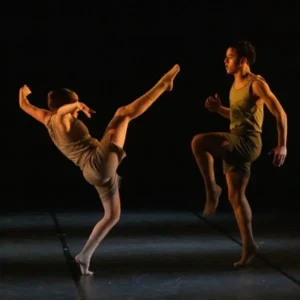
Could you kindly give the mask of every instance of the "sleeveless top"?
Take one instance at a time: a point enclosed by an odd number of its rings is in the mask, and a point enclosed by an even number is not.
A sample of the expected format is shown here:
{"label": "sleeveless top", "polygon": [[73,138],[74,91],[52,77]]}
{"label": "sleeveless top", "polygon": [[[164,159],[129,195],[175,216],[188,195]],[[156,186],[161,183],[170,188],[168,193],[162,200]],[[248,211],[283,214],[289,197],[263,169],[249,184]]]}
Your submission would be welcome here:
{"label": "sleeveless top", "polygon": [[93,151],[99,144],[98,140],[91,137],[87,128],[84,123],[76,118],[72,118],[70,131],[68,132],[62,129],[57,122],[56,118],[56,114],[53,114],[48,122],[46,126],[51,139],[57,148],[70,160],[76,165],[83,169],[83,168]]}
{"label": "sleeveless top", "polygon": [[252,83],[257,79],[264,79],[260,76],[256,76],[256,77],[248,81],[242,88],[236,89],[233,84],[231,88],[229,97],[230,105],[230,131],[239,134],[258,133],[262,133],[262,128],[264,116],[264,109],[263,102],[257,104],[257,100],[252,96],[251,89]]}

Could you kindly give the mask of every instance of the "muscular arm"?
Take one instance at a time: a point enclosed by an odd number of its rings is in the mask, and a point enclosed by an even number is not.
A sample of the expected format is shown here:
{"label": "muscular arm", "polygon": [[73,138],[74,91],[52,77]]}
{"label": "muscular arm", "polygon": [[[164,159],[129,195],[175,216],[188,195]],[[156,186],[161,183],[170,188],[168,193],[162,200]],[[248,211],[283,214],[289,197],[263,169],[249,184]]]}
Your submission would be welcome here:
{"label": "muscular arm", "polygon": [[277,98],[273,93],[266,82],[262,80],[255,80],[252,85],[253,89],[253,93],[258,97],[263,100],[266,105],[272,114],[276,119],[278,136],[278,146],[281,146],[286,147],[287,141],[287,116],[283,108]]}
{"label": "muscular arm", "polygon": [[220,107],[218,111],[219,114],[228,119],[230,119],[230,108],[224,106],[220,106]]}
{"label": "muscular arm", "polygon": [[28,114],[37,120],[45,125],[46,125],[51,114],[48,110],[42,109],[39,108],[31,104],[27,98],[27,97],[24,96],[21,90],[19,92],[19,104],[21,109]]}

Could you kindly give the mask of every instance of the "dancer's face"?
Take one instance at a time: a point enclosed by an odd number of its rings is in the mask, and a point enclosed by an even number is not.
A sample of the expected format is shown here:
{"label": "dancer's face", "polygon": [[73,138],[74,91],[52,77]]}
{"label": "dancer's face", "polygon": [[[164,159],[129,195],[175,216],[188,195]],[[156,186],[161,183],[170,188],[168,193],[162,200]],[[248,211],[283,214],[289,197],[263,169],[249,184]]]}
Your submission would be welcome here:
{"label": "dancer's face", "polygon": [[240,59],[235,49],[233,48],[228,48],[226,52],[226,56],[224,60],[226,70],[227,74],[234,74],[238,72],[241,68],[244,63],[244,59]]}

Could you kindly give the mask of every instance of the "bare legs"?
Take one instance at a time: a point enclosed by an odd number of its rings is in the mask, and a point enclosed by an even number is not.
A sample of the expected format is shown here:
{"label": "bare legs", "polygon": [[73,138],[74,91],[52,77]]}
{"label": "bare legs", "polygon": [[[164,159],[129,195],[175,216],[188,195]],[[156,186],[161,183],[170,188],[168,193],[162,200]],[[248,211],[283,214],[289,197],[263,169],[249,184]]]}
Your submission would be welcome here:
{"label": "bare legs", "polygon": [[129,104],[118,109],[113,118],[110,122],[107,127],[107,131],[111,131],[113,133],[112,140],[115,144],[122,148],[123,148],[126,138],[127,130],[129,122],[143,114],[163,93],[167,91],[171,91],[173,88],[173,82],[176,76],[180,70],[179,65],[176,65],[163,76],[152,88],[139,98]]}
{"label": "bare legs", "polygon": [[[163,76],[152,88],[139,98],[127,105],[118,109],[113,118],[108,125],[106,131],[108,131],[112,134],[111,141],[119,147],[123,148],[126,138],[128,126],[130,121],[140,116],[165,92],[173,90],[173,82],[180,69],[178,65],[175,65],[172,69]],[[100,243],[119,220],[121,212],[119,190],[116,193],[107,195],[101,199],[104,207],[104,216],[95,226],[90,236],[83,249],[75,258],[81,269],[82,275],[90,275],[94,274],[89,270],[90,261],[94,252]]]}
{"label": "bare legs", "polygon": [[[207,133],[194,136],[192,143],[192,149],[197,165],[199,168],[203,177],[206,189],[206,202],[203,214],[206,216],[214,213],[219,201],[219,197],[221,193],[221,188],[216,184],[214,172],[214,160],[213,156],[223,158],[226,150],[224,147],[228,146],[227,140],[219,133]],[[258,247],[254,240],[252,232],[252,216],[251,209],[245,195],[246,188],[248,183],[248,178],[244,176],[244,174],[237,172],[228,172],[226,176],[228,188],[228,197],[231,203],[241,236],[243,245],[242,257],[238,262],[234,263],[234,267],[242,267],[250,264],[258,249]]]}
{"label": "bare legs", "polygon": [[203,213],[204,216],[212,215],[215,211],[218,205],[220,196],[222,191],[221,187],[216,183],[214,169],[214,160],[213,156],[222,157],[223,153],[222,147],[229,143],[227,141],[220,133],[208,133],[204,134],[199,134],[194,137],[192,141],[192,150],[198,167],[202,175],[205,184],[206,194],[206,201]]}
{"label": "bare legs", "polygon": [[91,275],[94,273],[89,270],[90,261],[93,254],[99,244],[113,227],[118,221],[120,217],[120,212],[121,212],[119,191],[115,192],[117,193],[107,195],[107,196],[103,197],[102,202],[104,209],[104,216],[95,226],[90,236],[83,249],[75,258],[79,265],[81,269],[82,275]]}
{"label": "bare legs", "polygon": [[230,172],[226,174],[226,178],[228,187],[228,197],[231,203],[240,233],[241,235],[243,247],[242,256],[240,260],[233,265],[236,267],[242,267],[250,264],[258,250],[258,247],[254,240],[252,229],[252,214],[251,209],[245,195],[246,188],[248,183],[249,179],[241,173],[237,172]]}

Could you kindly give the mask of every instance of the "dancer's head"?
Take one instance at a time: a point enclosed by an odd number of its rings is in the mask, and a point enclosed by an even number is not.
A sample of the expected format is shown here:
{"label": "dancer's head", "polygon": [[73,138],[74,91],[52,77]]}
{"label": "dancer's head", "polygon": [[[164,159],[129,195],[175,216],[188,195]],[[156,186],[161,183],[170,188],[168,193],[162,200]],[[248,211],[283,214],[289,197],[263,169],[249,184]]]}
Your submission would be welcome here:
{"label": "dancer's head", "polygon": [[74,91],[64,88],[58,88],[60,89],[51,90],[48,94],[48,107],[50,111],[53,111],[58,109],[62,106],[68,104],[73,103],[78,101],[78,96]]}
{"label": "dancer's head", "polygon": [[230,44],[226,52],[226,56],[224,61],[227,73],[230,74],[234,74],[245,68],[249,68],[255,63],[256,59],[256,52],[255,48],[249,41],[244,40],[240,41]]}

